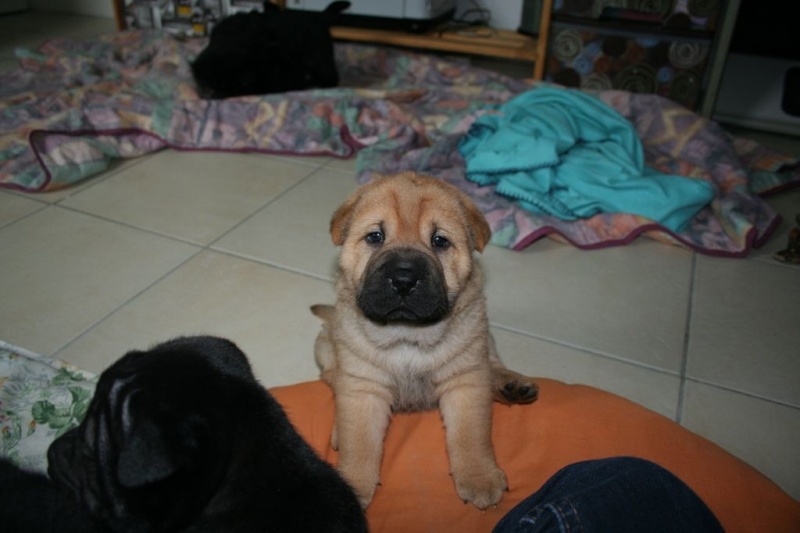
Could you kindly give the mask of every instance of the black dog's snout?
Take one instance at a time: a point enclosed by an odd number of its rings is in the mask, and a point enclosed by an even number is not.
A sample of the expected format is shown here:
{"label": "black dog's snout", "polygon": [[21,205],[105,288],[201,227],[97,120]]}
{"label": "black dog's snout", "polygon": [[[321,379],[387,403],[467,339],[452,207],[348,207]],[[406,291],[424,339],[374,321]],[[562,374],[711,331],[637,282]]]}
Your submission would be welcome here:
{"label": "black dog's snout", "polygon": [[389,279],[390,284],[395,293],[402,296],[412,294],[420,282],[420,277],[412,267],[399,267],[391,272]]}

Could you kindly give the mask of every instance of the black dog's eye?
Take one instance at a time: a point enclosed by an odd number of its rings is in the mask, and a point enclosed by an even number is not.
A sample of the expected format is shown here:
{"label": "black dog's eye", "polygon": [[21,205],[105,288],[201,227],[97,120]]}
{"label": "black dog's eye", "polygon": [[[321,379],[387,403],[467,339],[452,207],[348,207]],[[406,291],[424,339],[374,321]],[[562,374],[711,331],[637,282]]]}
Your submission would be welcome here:
{"label": "black dog's eye", "polygon": [[384,240],[384,236],[383,232],[379,231],[375,231],[370,233],[366,235],[365,240],[368,244],[374,244],[372,245],[381,244]]}
{"label": "black dog's eye", "polygon": [[434,248],[445,249],[449,247],[451,243],[447,238],[440,235],[434,235],[432,238],[431,243]]}

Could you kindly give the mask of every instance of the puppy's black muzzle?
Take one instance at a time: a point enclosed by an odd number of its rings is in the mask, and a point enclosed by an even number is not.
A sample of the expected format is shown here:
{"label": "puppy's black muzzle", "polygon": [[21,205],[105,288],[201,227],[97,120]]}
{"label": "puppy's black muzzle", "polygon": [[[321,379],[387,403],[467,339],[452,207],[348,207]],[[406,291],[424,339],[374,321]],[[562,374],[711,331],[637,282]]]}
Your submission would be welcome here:
{"label": "puppy's black muzzle", "polygon": [[405,261],[387,273],[390,285],[393,291],[400,296],[406,296],[414,292],[420,283],[422,274],[420,266],[410,261]]}
{"label": "puppy's black muzzle", "polygon": [[449,306],[443,272],[440,264],[432,257],[415,249],[397,249],[378,256],[373,264],[368,266],[364,282],[357,298],[357,302],[364,315],[371,320],[381,323],[397,322],[428,323],[438,321],[448,313]]}

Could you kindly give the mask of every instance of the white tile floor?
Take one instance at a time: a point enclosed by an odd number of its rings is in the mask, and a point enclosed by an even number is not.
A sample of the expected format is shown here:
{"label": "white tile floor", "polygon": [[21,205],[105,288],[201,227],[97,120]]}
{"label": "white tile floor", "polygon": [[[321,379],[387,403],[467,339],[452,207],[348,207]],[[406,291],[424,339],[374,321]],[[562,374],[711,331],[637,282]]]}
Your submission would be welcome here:
{"label": "white tile floor", "polygon": [[[352,161],[245,154],[193,154],[167,151],[118,164],[103,174],[58,193],[34,194],[0,191],[0,339],[98,372],[128,349],[142,348],[175,335],[204,332],[230,337],[248,353],[261,380],[269,386],[316,379],[311,347],[319,325],[307,306],[333,300],[331,282],[336,252],[327,235],[329,215],[355,186]],[[800,190],[770,199],[786,220],[766,247],[744,260],[711,258],[643,239],[625,247],[586,252],[545,239],[518,253],[491,246],[484,254],[490,317],[502,356],[511,367],[530,374],[592,385],[628,397],[715,441],[768,475],[798,499],[800,492],[800,268],[774,262],[770,254],[784,246],[791,222],[800,210]],[[38,13],[0,17],[0,69],[13,67],[13,46],[32,46],[47,37],[85,35],[114,29],[111,20]],[[800,140],[758,134],[762,138],[800,156]]]}

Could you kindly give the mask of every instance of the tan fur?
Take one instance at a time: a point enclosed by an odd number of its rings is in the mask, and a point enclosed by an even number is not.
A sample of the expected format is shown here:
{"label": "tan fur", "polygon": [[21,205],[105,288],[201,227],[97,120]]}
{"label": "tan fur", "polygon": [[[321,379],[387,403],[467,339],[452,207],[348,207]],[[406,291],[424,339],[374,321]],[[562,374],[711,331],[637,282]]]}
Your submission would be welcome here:
{"label": "tan fur", "polygon": [[[537,389],[531,380],[506,368],[499,360],[488,326],[481,268],[473,259],[473,251],[482,251],[490,239],[490,229],[481,212],[465,194],[439,180],[410,172],[378,179],[357,189],[333,214],[330,230],[333,242],[341,247],[336,306],[314,305],[311,312],[323,319],[323,328],[316,340],[315,355],[324,379],[334,389],[336,401],[336,422],[331,442],[339,451],[339,470],[354,487],[364,508],[370,503],[379,482],[383,440],[392,412],[439,408],[445,425],[447,449],[456,490],[460,498],[482,509],[499,502],[507,485],[504,473],[497,467],[491,442],[491,402],[518,403],[534,401]],[[438,321],[422,324],[371,321],[362,312],[356,301],[366,279],[387,254],[406,249],[427,256],[433,266],[431,277],[443,280],[450,311]],[[430,245],[434,234],[446,237],[451,245],[444,251]],[[366,241],[365,236],[380,229],[386,238],[378,247]],[[513,396],[519,390],[528,391],[527,395]]]}

